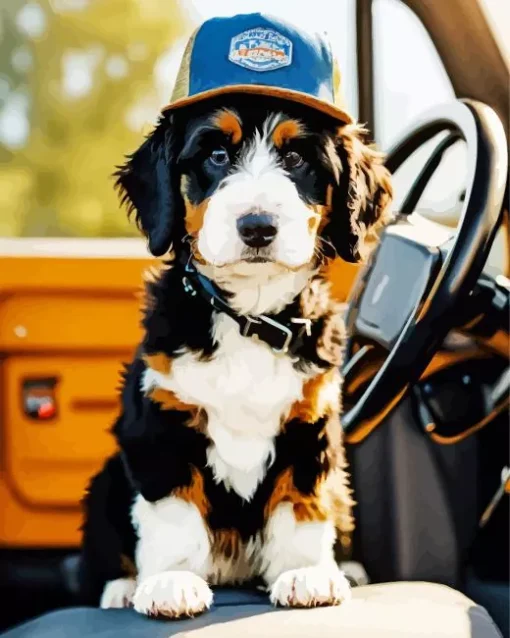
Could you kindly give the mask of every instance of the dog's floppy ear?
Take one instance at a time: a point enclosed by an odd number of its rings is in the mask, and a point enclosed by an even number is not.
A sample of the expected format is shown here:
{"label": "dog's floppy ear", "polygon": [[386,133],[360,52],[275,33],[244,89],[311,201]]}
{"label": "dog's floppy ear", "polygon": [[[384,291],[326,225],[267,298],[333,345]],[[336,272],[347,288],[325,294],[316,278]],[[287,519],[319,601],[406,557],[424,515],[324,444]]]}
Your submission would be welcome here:
{"label": "dog's floppy ear", "polygon": [[154,130],[137,151],[127,157],[126,163],[115,172],[116,186],[120,192],[121,202],[128,206],[128,216],[134,211],[137,225],[147,237],[150,252],[155,256],[162,256],[169,250],[172,243],[179,236],[184,215],[184,205],[179,188],[179,178],[176,167],[176,157],[178,152],[171,120],[163,115]]}
{"label": "dog's floppy ear", "polygon": [[330,207],[328,222],[323,231],[324,237],[331,242],[339,255],[346,261],[357,262],[365,258],[370,249],[371,240],[376,239],[378,229],[390,220],[393,191],[389,172],[383,165],[384,156],[363,142],[366,131],[358,125],[346,125],[338,129],[336,136],[327,140],[325,149],[326,161],[333,173],[333,184],[328,203]]}

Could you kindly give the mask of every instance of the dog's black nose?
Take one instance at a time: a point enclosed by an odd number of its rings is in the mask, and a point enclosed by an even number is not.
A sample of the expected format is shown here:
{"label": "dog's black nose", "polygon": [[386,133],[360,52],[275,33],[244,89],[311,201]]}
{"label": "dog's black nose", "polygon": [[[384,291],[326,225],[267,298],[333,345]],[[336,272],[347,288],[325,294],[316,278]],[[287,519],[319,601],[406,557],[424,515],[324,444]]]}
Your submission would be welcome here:
{"label": "dog's black nose", "polygon": [[249,213],[237,219],[237,228],[240,236],[245,244],[250,247],[257,248],[267,247],[274,239],[277,233],[277,228],[273,216],[265,213]]}

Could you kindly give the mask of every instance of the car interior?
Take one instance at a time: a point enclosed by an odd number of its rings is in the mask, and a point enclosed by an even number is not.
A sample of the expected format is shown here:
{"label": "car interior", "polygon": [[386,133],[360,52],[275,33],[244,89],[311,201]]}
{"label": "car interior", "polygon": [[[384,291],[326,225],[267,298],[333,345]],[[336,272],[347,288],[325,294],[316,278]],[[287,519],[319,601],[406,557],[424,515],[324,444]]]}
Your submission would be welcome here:
{"label": "car interior", "polygon": [[[358,115],[387,153],[386,165],[394,176],[397,193],[396,216],[364,266],[334,261],[335,296],[345,304],[349,340],[343,372],[343,425],[354,492],[356,525],[346,570],[357,583],[353,598],[360,606],[337,625],[315,611],[299,613],[300,634],[292,623],[292,611],[270,613],[260,592],[226,590],[218,600],[217,610],[186,625],[156,623],[123,611],[111,613],[77,608],[76,579],[80,516],[79,497],[90,474],[113,449],[108,430],[118,405],[114,391],[121,363],[138,341],[138,293],[142,272],[151,262],[139,240],[0,239],[0,424],[2,455],[0,474],[0,630],[6,638],[57,636],[167,636],[179,631],[206,636],[317,635],[312,630],[328,636],[341,629],[351,636],[510,636],[510,461],[509,418],[510,396],[509,339],[510,287],[509,180],[508,176],[510,55],[501,43],[501,25],[491,3],[480,0],[449,0],[445,3],[416,0],[358,0],[352,3],[355,31]],[[394,107],[384,92],[383,53],[378,51],[393,10],[421,33],[448,83],[451,98],[433,102],[416,114],[407,111],[405,127],[385,123],[384,114]],[[360,602],[381,601],[370,621]],[[443,189],[442,202],[448,201],[447,211],[434,204],[435,191]],[[260,614],[256,629],[243,621]],[[450,619],[457,612],[463,616],[458,626]],[[428,601],[430,607],[420,608],[416,599]]]}

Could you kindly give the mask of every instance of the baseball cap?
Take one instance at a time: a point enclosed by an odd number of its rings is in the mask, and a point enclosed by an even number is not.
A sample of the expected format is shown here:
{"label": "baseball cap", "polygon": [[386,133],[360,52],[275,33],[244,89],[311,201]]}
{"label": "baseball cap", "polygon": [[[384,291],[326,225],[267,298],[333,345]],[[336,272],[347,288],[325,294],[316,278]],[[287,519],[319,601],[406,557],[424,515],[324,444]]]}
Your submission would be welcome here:
{"label": "baseball cap", "polygon": [[353,119],[346,110],[340,90],[341,77],[327,37],[323,34],[309,33],[282,20],[262,13],[252,13],[208,19],[193,33],[185,49],[170,103],[162,108],[163,112],[183,107],[216,96],[235,93],[268,95],[307,105],[325,113],[345,123],[351,123]]}

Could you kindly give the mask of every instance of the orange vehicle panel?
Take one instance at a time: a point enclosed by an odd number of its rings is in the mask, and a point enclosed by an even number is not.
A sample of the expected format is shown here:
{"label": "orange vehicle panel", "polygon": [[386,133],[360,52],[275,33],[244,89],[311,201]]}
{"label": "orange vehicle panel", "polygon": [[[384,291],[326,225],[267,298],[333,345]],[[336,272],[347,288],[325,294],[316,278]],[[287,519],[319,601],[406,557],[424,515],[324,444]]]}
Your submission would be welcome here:
{"label": "orange vehicle panel", "polygon": [[[151,263],[142,246],[131,252],[133,242],[111,241],[54,242],[48,250],[48,240],[33,240],[27,251],[27,242],[13,240],[2,253],[5,243],[0,242],[0,419],[1,437],[0,478],[0,545],[6,547],[55,547],[74,546],[78,543],[81,520],[80,501],[90,477],[99,469],[105,457],[114,450],[114,441],[109,431],[119,410],[118,388],[122,363],[129,361],[140,338],[140,295],[143,270]],[[35,393],[30,388],[51,379],[55,413],[43,418],[35,418],[26,408],[26,397]],[[121,250],[127,243],[130,249],[124,255]]]}
{"label": "orange vehicle panel", "polygon": [[[117,357],[102,352],[96,355],[8,357],[4,363],[5,388],[6,392],[4,438],[6,457],[6,472],[10,487],[22,503],[38,507],[76,507],[82,497],[84,488],[92,474],[98,470],[104,458],[114,450],[113,438],[108,432],[118,412],[119,403],[116,390],[119,376],[119,361]],[[52,419],[34,419],[24,414],[22,390],[24,380],[52,378],[56,380],[54,397],[58,411]]]}

